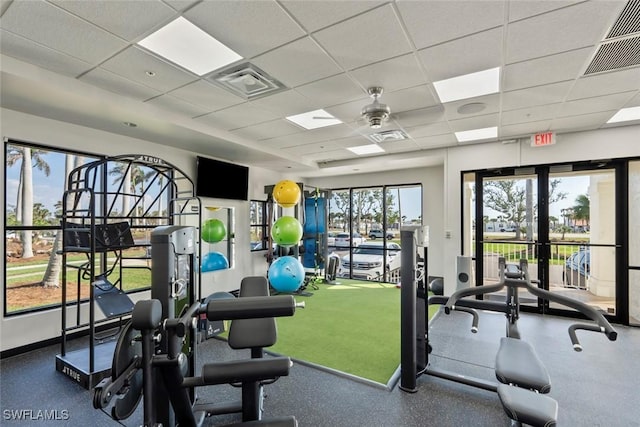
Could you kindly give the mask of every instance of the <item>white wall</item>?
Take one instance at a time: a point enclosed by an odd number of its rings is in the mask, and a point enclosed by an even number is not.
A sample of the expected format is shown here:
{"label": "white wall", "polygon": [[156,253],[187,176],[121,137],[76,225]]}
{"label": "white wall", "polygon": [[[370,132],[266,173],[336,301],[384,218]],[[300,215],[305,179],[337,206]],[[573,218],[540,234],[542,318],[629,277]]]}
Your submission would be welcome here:
{"label": "white wall", "polygon": [[444,180],[444,170],[442,166],[428,167],[385,172],[327,177],[309,179],[307,183],[312,186],[324,188],[366,187],[388,185],[413,184],[418,183],[422,184],[422,212],[423,224],[430,226],[430,247],[428,253],[428,275],[442,276],[444,272],[443,266],[445,262],[442,249],[444,238],[444,229],[443,225],[444,213],[444,200],[443,196]]}
{"label": "white wall", "polygon": [[[0,133],[2,137],[49,146],[98,154],[112,155],[127,154],[148,154],[162,159],[176,166],[193,179],[195,175],[196,157],[199,153],[194,153],[123,136],[21,113],[12,110],[0,109]],[[228,200],[202,199],[202,206],[221,206],[234,208],[236,239],[235,267],[229,270],[203,274],[202,278],[203,296],[214,292],[237,289],[243,276],[266,273],[266,263],[261,253],[250,254],[250,236],[244,231],[249,229],[249,202]],[[61,322],[60,308],[47,311],[0,319],[0,350],[5,350],[60,336]],[[274,184],[283,177],[274,172],[252,167],[250,171],[250,198],[266,200],[263,190],[264,184]],[[148,291],[134,295],[134,300],[148,298]],[[0,307],[4,302],[4,292],[0,292]],[[4,253],[5,240],[2,240],[0,250]],[[69,316],[75,317],[75,309],[69,310]],[[4,269],[2,269],[2,283],[4,283]],[[4,184],[1,190],[4,199]],[[5,210],[2,211],[4,225]],[[84,308],[83,312],[88,314],[88,309]],[[260,257],[261,264],[256,261]]]}

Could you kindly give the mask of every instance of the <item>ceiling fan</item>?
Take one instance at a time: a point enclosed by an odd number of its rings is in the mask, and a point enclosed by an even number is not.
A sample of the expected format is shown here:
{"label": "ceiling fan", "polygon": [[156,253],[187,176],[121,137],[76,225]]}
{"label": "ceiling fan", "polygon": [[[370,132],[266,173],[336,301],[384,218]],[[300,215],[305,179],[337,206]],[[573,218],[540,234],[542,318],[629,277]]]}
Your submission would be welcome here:
{"label": "ceiling fan", "polygon": [[361,113],[362,118],[364,118],[370,128],[375,130],[381,128],[384,122],[388,120],[392,111],[389,106],[378,101],[383,92],[383,88],[378,86],[368,88],[369,95],[373,98],[373,102],[363,107]]}

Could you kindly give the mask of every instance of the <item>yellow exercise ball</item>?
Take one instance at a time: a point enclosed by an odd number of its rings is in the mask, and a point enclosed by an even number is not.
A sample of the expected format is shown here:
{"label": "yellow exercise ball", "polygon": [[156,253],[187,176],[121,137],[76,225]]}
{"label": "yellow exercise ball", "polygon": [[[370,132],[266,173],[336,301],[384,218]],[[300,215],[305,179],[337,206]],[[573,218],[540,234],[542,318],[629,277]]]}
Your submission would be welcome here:
{"label": "yellow exercise ball", "polygon": [[290,180],[282,180],[275,185],[272,194],[274,199],[276,203],[282,207],[293,207],[300,201],[301,193],[300,186],[299,188],[298,184]]}

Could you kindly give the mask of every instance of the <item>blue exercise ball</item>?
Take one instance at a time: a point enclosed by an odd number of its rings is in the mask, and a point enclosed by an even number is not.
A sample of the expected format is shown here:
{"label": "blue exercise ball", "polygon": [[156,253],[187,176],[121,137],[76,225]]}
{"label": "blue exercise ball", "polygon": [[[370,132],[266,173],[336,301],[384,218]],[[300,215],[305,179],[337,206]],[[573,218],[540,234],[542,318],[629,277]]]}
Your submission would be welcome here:
{"label": "blue exercise ball", "polygon": [[298,290],[304,281],[305,273],[303,266],[297,258],[289,256],[283,256],[274,261],[269,268],[268,273],[269,282],[274,289],[279,292],[294,292]]}
{"label": "blue exercise ball", "polygon": [[229,263],[225,255],[219,252],[213,251],[208,253],[203,256],[201,264],[201,268],[202,272],[208,272],[225,269],[229,268]]}

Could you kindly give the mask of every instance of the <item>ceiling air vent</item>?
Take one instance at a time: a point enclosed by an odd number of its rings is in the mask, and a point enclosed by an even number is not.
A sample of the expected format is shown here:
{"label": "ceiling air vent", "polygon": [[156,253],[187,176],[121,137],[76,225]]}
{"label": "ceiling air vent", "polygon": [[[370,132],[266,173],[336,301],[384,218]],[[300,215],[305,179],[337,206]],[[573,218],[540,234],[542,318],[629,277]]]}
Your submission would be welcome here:
{"label": "ceiling air vent", "polygon": [[250,63],[244,63],[220,71],[206,78],[217,84],[246,99],[254,99],[275,93],[287,89],[283,84],[254,65]]}
{"label": "ceiling air vent", "polygon": [[407,134],[401,130],[390,130],[369,134],[367,137],[375,143],[389,142],[403,140],[408,138]]}
{"label": "ceiling air vent", "polygon": [[585,72],[586,75],[623,68],[640,64],[640,36],[628,38],[603,44],[599,47],[595,56]]}
{"label": "ceiling air vent", "polygon": [[606,39],[610,39],[640,32],[640,19],[637,18],[640,16],[640,0],[630,0],[621,13],[612,27],[606,38]]}
{"label": "ceiling air vent", "polygon": [[584,73],[586,75],[624,68],[640,64],[640,18],[640,0],[629,0],[610,30],[605,39],[599,46],[596,54]]}

